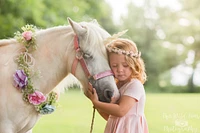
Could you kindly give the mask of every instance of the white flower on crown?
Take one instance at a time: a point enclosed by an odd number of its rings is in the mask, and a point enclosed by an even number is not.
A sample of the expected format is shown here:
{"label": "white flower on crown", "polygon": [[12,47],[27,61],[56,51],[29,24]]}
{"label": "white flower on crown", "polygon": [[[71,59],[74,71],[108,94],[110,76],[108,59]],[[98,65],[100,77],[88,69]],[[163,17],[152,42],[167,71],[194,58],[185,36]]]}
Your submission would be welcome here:
{"label": "white flower on crown", "polygon": [[119,54],[123,54],[123,51],[121,50],[118,51]]}

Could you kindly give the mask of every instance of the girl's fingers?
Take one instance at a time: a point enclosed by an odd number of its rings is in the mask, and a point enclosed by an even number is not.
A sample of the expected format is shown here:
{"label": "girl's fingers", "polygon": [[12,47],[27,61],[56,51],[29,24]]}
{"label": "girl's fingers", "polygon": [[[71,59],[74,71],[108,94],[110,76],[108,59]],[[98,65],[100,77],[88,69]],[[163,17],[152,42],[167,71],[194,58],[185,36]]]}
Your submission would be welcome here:
{"label": "girl's fingers", "polygon": [[[88,89],[84,94],[89,98],[94,94],[93,91],[93,89],[88,88]],[[94,90],[95,90],[95,89],[94,88]]]}
{"label": "girl's fingers", "polygon": [[93,90],[93,94],[96,93],[96,89],[94,87]]}
{"label": "girl's fingers", "polygon": [[114,97],[112,97],[111,100],[110,104],[111,103],[116,103],[117,101],[118,100]]}
{"label": "girl's fingers", "polygon": [[92,92],[93,90],[94,89],[89,87],[89,91]]}
{"label": "girl's fingers", "polygon": [[90,88],[89,86],[88,91],[91,92],[93,95],[95,90],[95,92],[96,92],[95,88]]}
{"label": "girl's fingers", "polygon": [[84,94],[91,100],[93,101],[94,99],[98,99],[97,92],[96,94],[96,89],[94,88],[88,88]]}

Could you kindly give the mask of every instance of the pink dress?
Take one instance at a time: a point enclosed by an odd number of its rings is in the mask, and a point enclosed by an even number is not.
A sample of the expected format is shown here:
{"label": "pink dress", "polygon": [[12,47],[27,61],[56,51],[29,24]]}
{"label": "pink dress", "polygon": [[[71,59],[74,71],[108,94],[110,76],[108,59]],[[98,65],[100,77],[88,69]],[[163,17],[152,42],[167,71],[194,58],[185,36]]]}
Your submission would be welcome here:
{"label": "pink dress", "polygon": [[125,84],[119,89],[121,96],[124,95],[132,97],[136,99],[137,99],[138,102],[131,108],[125,116],[121,117],[117,117],[110,115],[108,119],[106,127],[104,133],[148,133],[148,128],[145,116],[144,115],[145,99],[146,101],[145,91],[143,85],[140,81],[136,79],[132,79],[131,81]]}

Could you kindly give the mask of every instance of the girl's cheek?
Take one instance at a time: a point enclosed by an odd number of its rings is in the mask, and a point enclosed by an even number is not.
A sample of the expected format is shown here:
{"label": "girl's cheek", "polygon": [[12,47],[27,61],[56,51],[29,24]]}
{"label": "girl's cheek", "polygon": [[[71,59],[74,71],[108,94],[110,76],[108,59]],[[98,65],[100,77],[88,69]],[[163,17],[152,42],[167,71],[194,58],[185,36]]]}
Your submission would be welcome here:
{"label": "girl's cheek", "polygon": [[115,75],[117,74],[117,70],[115,69],[113,69],[114,76]]}

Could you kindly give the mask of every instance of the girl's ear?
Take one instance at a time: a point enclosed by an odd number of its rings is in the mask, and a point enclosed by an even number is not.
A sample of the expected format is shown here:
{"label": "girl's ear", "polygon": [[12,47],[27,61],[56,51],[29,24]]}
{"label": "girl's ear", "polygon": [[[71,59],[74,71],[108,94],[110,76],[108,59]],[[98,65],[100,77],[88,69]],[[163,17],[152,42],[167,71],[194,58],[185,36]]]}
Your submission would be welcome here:
{"label": "girl's ear", "polygon": [[68,21],[72,28],[74,32],[77,36],[82,36],[86,34],[87,30],[87,29],[83,27],[78,23],[74,21],[68,17]]}

